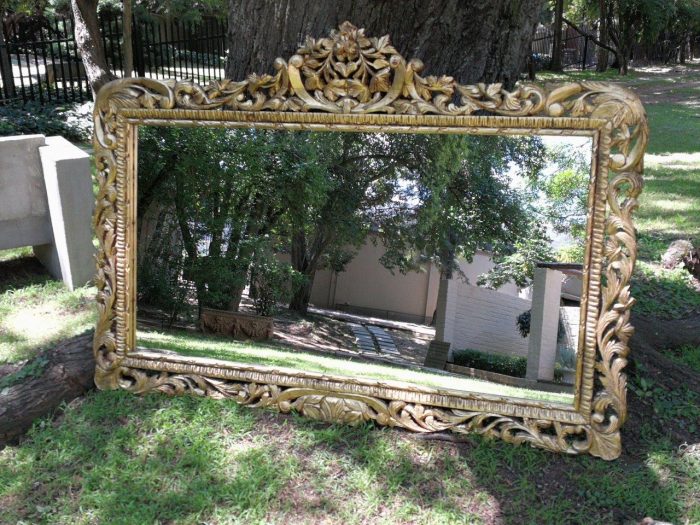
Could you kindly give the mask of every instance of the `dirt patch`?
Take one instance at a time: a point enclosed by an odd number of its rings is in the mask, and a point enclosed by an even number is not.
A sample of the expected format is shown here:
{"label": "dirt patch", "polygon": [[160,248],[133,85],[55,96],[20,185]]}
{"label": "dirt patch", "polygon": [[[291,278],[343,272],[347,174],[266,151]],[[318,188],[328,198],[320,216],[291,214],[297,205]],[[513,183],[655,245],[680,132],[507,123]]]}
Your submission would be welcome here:
{"label": "dirt patch", "polygon": [[700,108],[700,68],[690,65],[662,66],[634,68],[639,77],[633,79],[625,80],[625,84],[638,94],[644,104],[671,103],[686,104]]}

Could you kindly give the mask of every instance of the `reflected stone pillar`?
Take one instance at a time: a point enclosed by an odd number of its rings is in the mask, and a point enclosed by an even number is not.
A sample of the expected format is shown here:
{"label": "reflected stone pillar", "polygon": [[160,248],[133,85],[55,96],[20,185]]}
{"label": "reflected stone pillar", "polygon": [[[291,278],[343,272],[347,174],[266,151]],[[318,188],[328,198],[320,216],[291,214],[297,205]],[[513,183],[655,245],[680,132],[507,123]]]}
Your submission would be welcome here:
{"label": "reflected stone pillar", "polygon": [[433,368],[443,369],[446,362],[451,360],[452,356],[451,344],[454,339],[455,319],[456,315],[458,288],[454,280],[446,279],[441,279],[439,283],[437,303],[435,318],[435,338],[430,344],[424,365]]}
{"label": "reflected stone pillar", "polygon": [[563,273],[553,269],[537,267],[535,270],[533,290],[526,378],[532,380],[552,381],[554,377],[554,366],[556,357],[557,341]]}

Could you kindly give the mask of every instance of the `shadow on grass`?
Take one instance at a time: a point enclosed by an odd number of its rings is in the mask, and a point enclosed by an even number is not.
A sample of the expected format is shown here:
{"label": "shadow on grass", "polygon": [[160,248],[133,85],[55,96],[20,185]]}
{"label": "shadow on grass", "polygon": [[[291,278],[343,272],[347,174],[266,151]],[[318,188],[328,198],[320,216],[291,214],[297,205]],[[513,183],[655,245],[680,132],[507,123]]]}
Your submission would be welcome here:
{"label": "shadow on grass", "polygon": [[[0,459],[0,506],[5,506],[5,518],[12,522],[76,523],[87,522],[110,523],[200,522],[203,515],[211,516],[220,506],[232,515],[259,521],[289,475],[295,458],[278,457],[264,443],[245,436],[252,428],[253,418],[250,413],[229,404],[187,397],[172,399],[157,395],[141,397],[115,392],[90,394],[80,408],[66,411],[61,422],[40,421],[30,433],[30,439]],[[242,439],[249,446],[239,447]]]}
{"label": "shadow on grass", "polygon": [[37,258],[32,256],[26,256],[8,260],[0,261],[0,295],[10,290],[20,288],[34,284],[42,284],[54,280],[48,272],[41,264]]}
{"label": "shadow on grass", "polygon": [[89,395],[81,406],[69,408],[57,421],[40,420],[25,443],[0,453],[0,503],[9,522],[54,523],[108,522],[113,523],[195,522],[256,523],[264,522],[309,523],[538,523],[596,524],[635,523],[646,515],[680,524],[689,511],[681,480],[692,476],[674,454],[676,445],[657,438],[659,429],[652,429],[653,439],[640,442],[613,463],[587,457],[565,457],[526,447],[472,437],[459,444],[422,440],[410,433],[370,426],[351,427],[327,424],[261,410],[249,410],[228,402],[156,395],[140,397],[120,392],[102,392]]}
{"label": "shadow on grass", "polygon": [[[675,448],[668,443],[651,442],[611,463],[587,456],[571,457],[556,455],[524,445],[519,447],[474,436],[457,445],[422,441],[409,434],[402,435],[390,458],[386,453],[387,445],[378,438],[383,432],[373,431],[368,434],[362,429],[336,429],[316,431],[318,438],[314,443],[315,451],[328,445],[337,454],[347,456],[356,468],[369,470],[381,486],[377,490],[388,507],[400,492],[412,499],[426,515],[442,511],[462,522],[468,522],[470,512],[478,522],[517,524],[618,524],[637,523],[646,516],[680,523],[686,511],[683,504],[684,496],[675,483],[662,482],[659,475],[660,470],[678,480],[682,476],[691,477],[696,474],[686,472],[674,462],[666,459],[674,455]],[[664,464],[659,471],[653,467],[654,457]]]}

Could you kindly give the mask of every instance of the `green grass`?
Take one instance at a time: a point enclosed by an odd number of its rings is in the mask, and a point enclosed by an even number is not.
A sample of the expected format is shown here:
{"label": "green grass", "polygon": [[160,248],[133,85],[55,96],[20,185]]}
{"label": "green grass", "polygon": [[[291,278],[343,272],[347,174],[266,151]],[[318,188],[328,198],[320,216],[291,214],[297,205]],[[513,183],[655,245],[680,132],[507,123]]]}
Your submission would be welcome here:
{"label": "green grass", "polygon": [[58,421],[38,420],[24,445],[0,451],[0,522],[52,524],[126,523],[347,523],[425,523],[586,524],[635,523],[645,516],[676,523],[698,523],[700,516],[700,453],[681,453],[659,436],[644,445],[644,460],[627,457],[611,463],[587,457],[563,457],[543,451],[468,436],[463,444],[418,440],[413,435],[395,430],[327,425],[292,416],[240,407],[233,402],[157,395],[135,396],[121,392],[97,392],[64,409]]}
{"label": "green grass", "polygon": [[681,364],[689,367],[700,373],[700,346],[687,345],[665,352],[675,360]]}
{"label": "green grass", "polygon": [[29,257],[33,255],[32,247],[21,247],[12,249],[0,250],[0,262],[8,261],[25,257]]}
{"label": "green grass", "polygon": [[162,333],[139,330],[137,334],[137,344],[142,347],[174,351],[180,355],[214,358],[243,363],[253,363],[268,366],[275,366],[334,375],[357,377],[423,385],[438,388],[444,388],[529,399],[534,399],[569,404],[573,402],[573,396],[568,394],[545,392],[523,388],[518,388],[480,380],[448,374],[430,373],[402,367],[369,362],[365,360],[353,360],[290,349],[289,347],[270,344],[230,341],[232,340],[181,332]]}
{"label": "green grass", "polygon": [[655,104],[649,104],[645,106],[650,125],[650,138],[647,152],[654,154],[677,153],[696,152],[699,148],[698,143],[700,135],[698,133],[700,129],[700,105],[693,106],[685,104],[659,103]]}
{"label": "green grass", "polygon": [[61,282],[53,280],[39,264],[36,259],[27,257],[27,249],[0,251],[0,363],[14,363],[34,357],[41,349],[63,339],[76,335],[94,326],[96,319],[95,288],[91,286],[81,287],[71,291]]}
{"label": "green grass", "polygon": [[590,69],[585,71],[567,71],[563,72],[541,71],[537,72],[536,77],[536,82],[562,82],[593,81],[622,82],[629,83],[643,76],[632,69],[626,76],[621,76],[615,69],[610,69],[603,73],[599,73]]}
{"label": "green grass", "polygon": [[696,289],[690,274],[682,268],[667,270],[655,265],[639,261],[636,267],[632,282],[632,293],[638,302],[634,308],[636,312],[662,319],[673,319],[684,318],[694,315],[700,315],[700,292]]}

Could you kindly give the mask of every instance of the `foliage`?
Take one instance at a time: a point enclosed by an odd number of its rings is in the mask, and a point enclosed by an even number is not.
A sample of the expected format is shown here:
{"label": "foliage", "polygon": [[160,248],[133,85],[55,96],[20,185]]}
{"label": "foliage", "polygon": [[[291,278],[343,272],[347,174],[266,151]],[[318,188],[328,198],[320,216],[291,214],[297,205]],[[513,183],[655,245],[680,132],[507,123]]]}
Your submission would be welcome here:
{"label": "foliage", "polygon": [[578,263],[582,265],[585,253],[585,243],[581,241],[567,246],[561,247],[556,253],[556,260],[563,263]]}
{"label": "foliage", "polygon": [[74,142],[86,142],[90,140],[92,130],[92,126],[90,110],[84,111],[82,107],[68,104],[59,106],[46,106],[30,103],[22,107],[10,105],[0,106],[0,136],[6,136],[28,134],[60,135]]}
{"label": "foliage", "polygon": [[454,364],[462,366],[485,370],[506,375],[517,377],[525,377],[527,366],[527,357],[491,354],[475,350],[467,349],[462,349],[453,351],[453,356]]}
{"label": "foliage", "polygon": [[551,246],[551,242],[542,229],[533,225],[530,237],[516,241],[509,253],[498,252],[494,255],[493,260],[495,264],[493,268],[484,274],[480,275],[477,281],[477,285],[497,289],[509,282],[513,282],[519,287],[529,286],[534,278],[535,269],[538,262],[545,262],[554,260],[555,256]]}
{"label": "foliage", "polygon": [[257,250],[251,266],[252,279],[251,284],[254,289],[253,301],[255,310],[258,315],[267,316],[273,315],[276,311],[279,303],[289,301],[293,291],[300,285],[299,281],[304,278],[287,263],[283,263],[277,260],[275,254],[269,249],[262,248]]}
{"label": "foliage", "polygon": [[[493,258],[495,265],[490,271],[480,276],[476,284],[496,289],[509,282],[513,282],[520,287],[528,286],[533,280],[536,263],[572,259],[578,262],[582,261],[587,220],[590,172],[590,143],[550,145],[543,156],[543,167],[525,178],[525,188],[520,192],[526,195],[530,205],[528,212],[525,234],[510,245],[495,246]],[[557,234],[566,244],[555,253],[551,238]]]}
{"label": "foliage", "polygon": [[602,16],[607,14],[609,37],[608,43],[615,50],[617,65],[622,74],[627,74],[627,63],[633,43],[652,45],[662,39],[668,42],[673,56],[668,56],[667,59],[675,60],[680,56],[679,49],[686,46],[691,36],[700,34],[700,2],[696,0],[604,0],[605,13],[601,13],[599,0],[573,0],[568,4],[567,18],[579,23],[585,22],[596,25]]}
{"label": "foliage", "polygon": [[530,332],[531,316],[531,310],[527,310],[518,315],[516,319],[516,325],[518,330],[522,338],[528,337]]}
{"label": "foliage", "polygon": [[[142,130],[140,146],[139,215],[145,218],[139,223],[139,229],[149,232],[142,249],[161,263],[157,266],[167,277],[159,283],[157,275],[143,274],[142,285],[144,290],[159,284],[165,292],[179,290],[179,297],[184,300],[182,279],[193,282],[196,290],[196,300],[200,305],[218,308],[236,308],[247,279],[250,264],[261,239],[273,229],[283,210],[281,201],[289,178],[279,178],[274,168],[277,159],[271,154],[272,142],[270,133],[253,130],[146,128]],[[143,299],[149,300],[157,297],[144,295]]]}
{"label": "foliage", "polygon": [[142,298],[154,302],[166,301],[181,286],[181,276],[195,284],[198,303],[219,308],[234,308],[248,279],[252,259],[264,237],[271,241],[266,253],[289,252],[293,269],[305,278],[297,281],[291,307],[304,311],[316,270],[328,267],[340,272],[371,229],[377,230],[388,249],[382,261],[389,269],[412,270],[417,260],[435,259],[451,270],[457,256],[470,258],[479,246],[508,244],[531,233],[527,223],[527,203],[511,185],[506,173],[515,163],[531,178],[541,169],[544,158],[539,139],[404,134],[320,133],[286,133],[252,130],[144,128],[140,141],[139,232],[149,259],[162,261],[152,269],[162,269],[166,276],[152,276],[150,270],[140,275]]}
{"label": "foliage", "polygon": [[169,0],[165,1],[155,0],[136,0],[134,3],[134,12],[139,16],[148,16],[153,14],[175,18],[185,22],[200,22],[204,16],[212,16],[222,18],[226,17],[228,13],[229,4],[227,0],[199,0],[195,2],[184,0]]}
{"label": "foliage", "polygon": [[433,138],[424,145],[423,162],[409,173],[411,183],[401,188],[401,203],[411,202],[415,205],[396,210],[382,226],[387,249],[382,261],[388,268],[403,271],[414,269],[416,264],[429,260],[439,264],[444,275],[449,276],[457,269],[457,257],[470,261],[478,249],[497,251],[509,248],[530,234],[531,212],[527,198],[512,184],[511,170],[517,168],[521,177],[534,178],[542,169],[546,160],[545,150],[539,138],[513,137],[448,136]]}
{"label": "foliage", "polygon": [[[205,16],[225,17],[228,11],[228,2],[224,0],[201,0],[194,2],[189,2],[182,0],[157,1],[153,0],[132,0],[134,13],[140,16],[158,15],[176,18],[188,22],[198,22]],[[55,13],[70,14],[70,0],[0,0],[0,12],[21,14],[32,16],[40,15],[49,16]],[[99,12],[121,13],[123,5],[122,0],[99,0],[98,7]]]}

